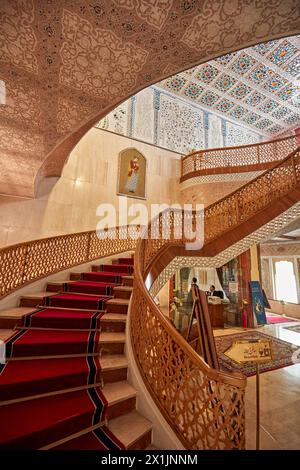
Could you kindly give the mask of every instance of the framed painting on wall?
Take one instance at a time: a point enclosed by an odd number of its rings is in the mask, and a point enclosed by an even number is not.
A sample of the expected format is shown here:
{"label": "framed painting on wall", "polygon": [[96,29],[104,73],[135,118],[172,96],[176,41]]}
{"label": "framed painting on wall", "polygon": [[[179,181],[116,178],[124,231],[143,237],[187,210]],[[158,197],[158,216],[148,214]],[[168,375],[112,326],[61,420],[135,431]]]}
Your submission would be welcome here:
{"label": "framed painting on wall", "polygon": [[146,199],[146,158],[137,150],[133,148],[122,150],[119,155],[118,178],[118,183],[117,194],[119,195],[142,199]]}

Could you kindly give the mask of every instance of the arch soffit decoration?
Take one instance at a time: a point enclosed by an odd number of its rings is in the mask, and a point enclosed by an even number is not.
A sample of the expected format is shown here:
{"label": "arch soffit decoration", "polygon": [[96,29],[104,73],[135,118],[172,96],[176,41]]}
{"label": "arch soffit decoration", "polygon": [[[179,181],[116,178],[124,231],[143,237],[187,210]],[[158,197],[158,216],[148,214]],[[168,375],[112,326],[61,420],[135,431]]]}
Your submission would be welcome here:
{"label": "arch soffit decoration", "polygon": [[82,137],[95,123],[123,101],[142,89],[169,76],[224,54],[269,40],[300,33],[299,0],[281,0],[253,2],[248,0],[227,0],[212,2],[208,0],[184,2],[172,0],[158,0],[150,3],[145,0],[107,0],[85,4],[78,0],[52,0],[50,6],[38,0],[21,1],[3,0],[0,7],[0,60],[1,68],[0,79],[6,83],[6,105],[0,107],[0,193],[33,197],[39,182],[44,176],[60,176],[64,164],[70,152]]}
{"label": "arch soffit decoration", "polygon": [[123,149],[119,152],[119,156],[125,154],[123,153],[127,153],[129,151],[135,152],[142,158],[143,158],[144,161],[147,162],[147,159],[143,153],[135,147],[127,147]]}

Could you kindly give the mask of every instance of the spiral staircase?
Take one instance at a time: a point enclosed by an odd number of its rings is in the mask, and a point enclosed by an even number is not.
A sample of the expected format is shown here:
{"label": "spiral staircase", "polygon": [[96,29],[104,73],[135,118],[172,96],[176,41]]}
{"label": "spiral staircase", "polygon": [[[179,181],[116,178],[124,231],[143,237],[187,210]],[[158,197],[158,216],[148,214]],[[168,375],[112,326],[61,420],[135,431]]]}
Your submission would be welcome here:
{"label": "spiral staircase", "polygon": [[[230,374],[209,367],[172,326],[154,302],[153,295],[181,262],[187,264],[193,260],[206,265],[217,266],[270,235],[300,215],[300,150],[294,138],[292,148],[277,144],[277,153],[271,167],[249,182],[205,209],[204,214],[190,213],[188,217],[192,227],[196,228],[199,217],[204,224],[204,238],[202,246],[190,245],[197,241],[197,234],[185,234],[183,229],[187,220],[181,211],[170,210],[151,221],[138,241],[124,237],[127,227],[111,229],[115,236],[98,239],[93,232],[67,235],[15,245],[0,251],[1,298],[5,297],[39,279],[103,257],[114,256],[114,264],[95,264],[92,272],[72,273],[68,282],[48,281],[46,291],[21,296],[19,308],[1,310],[0,315],[1,338],[6,342],[7,363],[0,366],[0,420],[5,423],[0,433],[0,449],[144,449],[151,444],[152,424],[136,410],[136,396],[140,393],[127,380],[128,363],[124,351],[126,322],[132,343],[125,346],[131,348],[142,381],[163,417],[185,449],[245,449],[245,377],[240,374]],[[162,235],[166,214],[171,232],[166,240]],[[116,259],[115,254],[134,251],[134,268],[132,256]],[[154,239],[150,237],[154,230],[159,235]]]}

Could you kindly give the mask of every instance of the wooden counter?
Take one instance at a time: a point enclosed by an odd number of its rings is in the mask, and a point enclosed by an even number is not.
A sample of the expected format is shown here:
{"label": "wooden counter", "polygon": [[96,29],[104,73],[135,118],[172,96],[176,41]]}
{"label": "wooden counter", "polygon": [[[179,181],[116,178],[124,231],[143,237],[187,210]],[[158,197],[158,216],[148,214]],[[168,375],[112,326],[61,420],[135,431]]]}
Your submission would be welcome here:
{"label": "wooden counter", "polygon": [[224,310],[225,304],[222,303],[218,304],[214,304],[208,303],[209,315],[210,313],[211,326],[214,328],[224,328]]}

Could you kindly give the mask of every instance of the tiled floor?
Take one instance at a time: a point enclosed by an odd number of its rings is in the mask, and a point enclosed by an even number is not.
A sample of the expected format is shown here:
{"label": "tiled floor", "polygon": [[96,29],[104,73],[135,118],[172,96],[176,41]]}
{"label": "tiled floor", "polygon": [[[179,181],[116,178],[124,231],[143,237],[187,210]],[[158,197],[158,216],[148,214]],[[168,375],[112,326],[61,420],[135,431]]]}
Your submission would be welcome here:
{"label": "tiled floor", "polygon": [[[261,407],[260,416],[260,434],[261,432],[260,445],[260,449],[300,449],[300,363],[291,366],[264,373],[260,375],[260,403]],[[255,449],[256,441],[256,377],[250,377],[247,379],[246,400],[246,449]],[[291,323],[286,323],[270,325],[259,328],[259,331],[300,346],[300,333],[293,332],[284,328],[285,326],[296,325],[300,324],[295,322]],[[213,331],[216,336],[227,334],[231,334],[243,331],[243,329],[234,328],[234,329],[217,330]]]}

